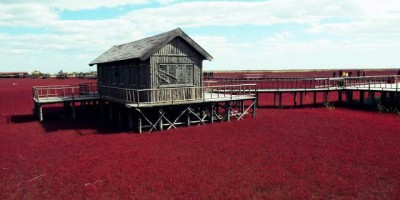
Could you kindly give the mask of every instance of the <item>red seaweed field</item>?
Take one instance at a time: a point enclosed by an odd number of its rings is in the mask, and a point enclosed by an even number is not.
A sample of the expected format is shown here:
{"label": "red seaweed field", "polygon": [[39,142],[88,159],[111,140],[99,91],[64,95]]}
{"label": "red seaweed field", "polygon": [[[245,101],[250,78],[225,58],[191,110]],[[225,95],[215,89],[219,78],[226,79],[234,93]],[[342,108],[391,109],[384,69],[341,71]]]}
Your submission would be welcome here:
{"label": "red seaweed field", "polygon": [[[33,115],[32,85],[49,85],[76,84],[88,80],[70,79],[63,80],[49,79],[0,79],[0,199],[400,199],[400,116],[356,109],[336,107],[332,108],[320,107],[288,108],[279,109],[267,107],[262,107],[257,110],[257,117],[243,120],[180,128],[173,130],[144,134],[132,134],[92,115],[84,116],[74,120],[58,114],[57,108],[46,110],[50,117],[42,123],[38,122]],[[261,96],[261,104],[270,105],[271,97]],[[303,97],[310,103],[312,97]]]}

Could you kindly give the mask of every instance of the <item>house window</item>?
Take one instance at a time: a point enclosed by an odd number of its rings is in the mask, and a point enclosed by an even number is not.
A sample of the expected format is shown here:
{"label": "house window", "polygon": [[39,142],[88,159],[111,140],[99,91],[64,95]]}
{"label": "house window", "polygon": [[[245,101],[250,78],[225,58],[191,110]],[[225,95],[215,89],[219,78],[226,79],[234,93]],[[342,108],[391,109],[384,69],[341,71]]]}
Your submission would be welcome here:
{"label": "house window", "polygon": [[159,67],[159,71],[158,75],[159,85],[162,86],[189,86],[193,85],[194,74],[193,71],[193,64],[160,64]]}

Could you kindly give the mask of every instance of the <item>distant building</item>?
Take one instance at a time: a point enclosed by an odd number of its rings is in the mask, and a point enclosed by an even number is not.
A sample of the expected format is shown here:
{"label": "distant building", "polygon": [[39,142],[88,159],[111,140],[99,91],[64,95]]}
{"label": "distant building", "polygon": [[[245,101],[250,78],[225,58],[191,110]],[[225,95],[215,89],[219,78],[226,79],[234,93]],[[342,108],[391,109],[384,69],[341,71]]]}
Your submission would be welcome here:
{"label": "distant building", "polygon": [[0,78],[24,78],[28,77],[28,72],[0,72]]}

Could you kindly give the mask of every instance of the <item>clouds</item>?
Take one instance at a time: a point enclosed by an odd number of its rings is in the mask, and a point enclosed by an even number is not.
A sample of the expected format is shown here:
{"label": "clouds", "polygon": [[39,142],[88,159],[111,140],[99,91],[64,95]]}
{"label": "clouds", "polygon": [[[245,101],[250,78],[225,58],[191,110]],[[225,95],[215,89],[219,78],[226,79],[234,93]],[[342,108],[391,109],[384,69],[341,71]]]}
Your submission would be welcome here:
{"label": "clouds", "polygon": [[[179,27],[192,32],[191,36],[216,58],[212,63],[205,63],[206,67],[222,69],[232,66],[257,66],[274,67],[282,63],[282,66],[303,66],[310,65],[303,58],[313,54],[325,59],[315,59],[323,66],[332,63],[344,65],[354,62],[336,51],[344,51],[354,57],[363,57],[363,53],[393,55],[387,51],[398,51],[400,43],[400,8],[396,0],[379,1],[375,0],[280,0],[231,2],[233,1],[180,1],[162,0],[158,1],[146,0],[123,0],[109,1],[87,0],[56,1],[6,0],[0,3],[0,42],[2,46],[0,53],[0,65],[24,66],[28,63],[19,63],[9,57],[18,55],[31,57],[35,60],[41,60],[39,56],[58,55],[70,55],[75,59],[58,59],[61,66],[73,65],[84,66],[94,58],[113,45],[134,40]],[[61,14],[65,11],[75,11],[96,10],[100,8],[125,9],[127,5],[131,10],[115,17],[102,20],[90,20],[86,19],[72,20],[63,19]],[[260,27],[265,31],[254,38],[248,38],[241,29],[250,26]],[[386,58],[385,64],[395,64],[395,57],[381,56]],[[11,27],[28,31],[24,32],[1,31]],[[342,62],[328,58],[333,54],[340,55]],[[225,27],[226,32],[213,31],[217,27]],[[38,33],[30,32],[31,28],[42,30]],[[43,57],[41,64],[49,66],[53,63],[46,63]],[[252,61],[243,64],[243,57]],[[290,56],[293,62],[284,59],[285,56]],[[365,65],[361,58],[356,60]]]}
{"label": "clouds", "polygon": [[97,0],[71,0],[67,1],[61,0],[42,0],[38,1],[34,0],[3,0],[0,4],[7,5],[14,5],[18,6],[29,5],[34,5],[48,8],[52,9],[77,11],[78,10],[90,10],[105,7],[113,8],[122,6],[131,5],[145,4],[151,2],[147,0],[115,0],[111,1]]}

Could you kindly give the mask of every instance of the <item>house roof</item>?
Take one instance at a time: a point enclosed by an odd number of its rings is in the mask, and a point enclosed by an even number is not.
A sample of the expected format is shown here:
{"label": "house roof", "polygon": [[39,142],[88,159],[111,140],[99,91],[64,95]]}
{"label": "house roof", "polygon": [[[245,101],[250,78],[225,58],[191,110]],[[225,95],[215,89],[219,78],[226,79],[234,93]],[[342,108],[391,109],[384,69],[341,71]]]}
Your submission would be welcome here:
{"label": "house roof", "polygon": [[179,28],[173,30],[139,40],[132,42],[124,44],[119,45],[115,45],[91,62],[89,65],[92,66],[96,64],[117,61],[139,58],[141,60],[145,60],[149,58],[153,54],[172,40],[177,37],[181,37],[197,51],[206,59],[211,61],[214,58],[209,54],[200,46]]}

